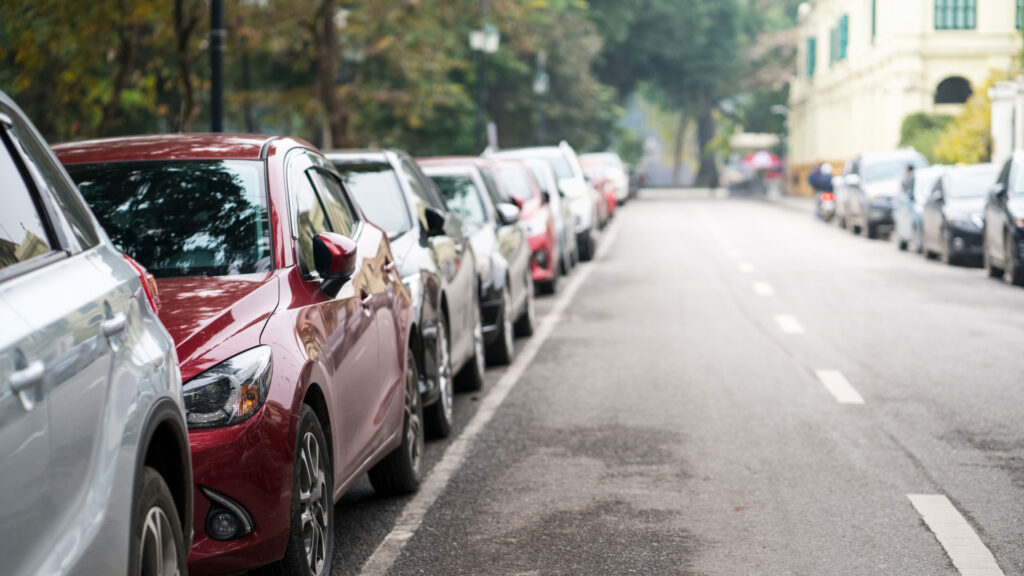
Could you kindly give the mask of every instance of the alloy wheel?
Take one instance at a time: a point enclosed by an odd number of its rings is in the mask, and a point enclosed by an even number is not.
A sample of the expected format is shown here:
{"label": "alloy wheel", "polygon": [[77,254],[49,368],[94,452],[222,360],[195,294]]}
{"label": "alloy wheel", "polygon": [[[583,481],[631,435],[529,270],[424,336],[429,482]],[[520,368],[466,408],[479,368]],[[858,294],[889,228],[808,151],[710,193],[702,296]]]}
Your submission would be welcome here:
{"label": "alloy wheel", "polygon": [[419,392],[418,378],[413,364],[406,372],[406,390],[404,408],[405,432],[406,444],[409,451],[408,458],[414,473],[418,477],[424,444],[424,435],[422,417],[422,411],[420,406],[421,398]]}
{"label": "alloy wheel", "polygon": [[142,525],[141,554],[141,576],[179,576],[180,572],[178,561],[179,556],[170,521],[163,509],[158,506],[153,506],[148,512]]}
{"label": "alloy wheel", "polygon": [[453,382],[448,340],[447,335],[447,328],[443,321],[437,323],[437,383],[445,419],[446,421],[450,421],[453,413]]}
{"label": "alloy wheel", "polygon": [[321,576],[325,564],[328,545],[327,539],[328,531],[328,509],[331,504],[327,485],[322,448],[313,432],[306,432],[302,439],[300,453],[299,498],[302,539],[304,543],[308,572],[311,576]]}

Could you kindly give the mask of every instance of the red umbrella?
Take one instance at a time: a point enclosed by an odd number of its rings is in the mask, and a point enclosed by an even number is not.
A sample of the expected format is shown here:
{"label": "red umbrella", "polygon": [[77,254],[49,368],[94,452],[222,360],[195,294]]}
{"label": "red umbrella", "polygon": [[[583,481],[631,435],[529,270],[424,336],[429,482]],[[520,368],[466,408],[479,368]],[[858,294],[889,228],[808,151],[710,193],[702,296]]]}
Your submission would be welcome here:
{"label": "red umbrella", "polygon": [[781,167],[781,162],[779,157],[769,152],[763,150],[751,154],[743,160],[744,165],[748,166],[756,170],[761,170],[776,169]]}

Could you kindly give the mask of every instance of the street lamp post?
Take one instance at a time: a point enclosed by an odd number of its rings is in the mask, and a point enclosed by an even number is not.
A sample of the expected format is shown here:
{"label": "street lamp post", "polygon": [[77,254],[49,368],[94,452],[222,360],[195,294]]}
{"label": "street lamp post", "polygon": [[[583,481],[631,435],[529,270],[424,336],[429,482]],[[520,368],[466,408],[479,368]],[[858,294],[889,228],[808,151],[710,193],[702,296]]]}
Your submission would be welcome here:
{"label": "street lamp post", "polygon": [[471,31],[469,39],[470,49],[478,53],[478,82],[476,130],[476,141],[477,149],[482,148],[485,140],[486,122],[485,114],[486,98],[486,75],[487,55],[496,53],[500,46],[500,34],[497,28],[491,23],[487,21],[488,15],[488,8],[486,0],[481,0],[481,12],[483,25],[481,29]]}
{"label": "street lamp post", "polygon": [[211,0],[210,62],[211,66],[211,132],[223,132],[223,59],[225,48],[225,39],[226,33],[223,23],[223,0]]}
{"label": "street lamp post", "polygon": [[537,54],[537,70],[533,84],[533,89],[534,93],[537,97],[538,119],[537,130],[537,145],[544,145],[546,141],[546,129],[545,98],[550,89],[550,78],[546,70],[547,58],[546,52],[542,51]]}

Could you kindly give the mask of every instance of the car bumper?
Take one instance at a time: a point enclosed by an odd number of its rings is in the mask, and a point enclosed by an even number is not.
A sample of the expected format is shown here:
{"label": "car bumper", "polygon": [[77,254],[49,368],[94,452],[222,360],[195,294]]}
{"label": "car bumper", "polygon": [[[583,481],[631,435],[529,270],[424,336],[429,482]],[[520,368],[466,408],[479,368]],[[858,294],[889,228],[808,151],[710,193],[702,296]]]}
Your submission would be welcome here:
{"label": "car bumper", "polygon": [[891,204],[871,204],[866,207],[865,219],[867,225],[880,229],[892,229],[894,225],[893,214],[893,209]]}
{"label": "car bumper", "polygon": [[[294,440],[293,424],[290,413],[269,403],[248,421],[226,428],[191,430],[189,435],[194,473],[194,540],[189,557],[189,572],[195,576],[242,572],[278,561],[283,557],[290,526]],[[238,505],[251,521],[252,531],[238,538],[225,541],[216,540],[209,535],[206,526],[208,516],[215,505],[208,495],[209,491]]]}
{"label": "car bumper", "polygon": [[558,260],[557,252],[555,249],[555,244],[551,235],[547,234],[541,234],[529,238],[529,244],[531,252],[531,270],[534,282],[549,282],[555,279]]}
{"label": "car bumper", "polygon": [[971,230],[954,227],[949,228],[949,243],[950,255],[957,257],[968,258],[983,258],[983,239],[981,230]]}

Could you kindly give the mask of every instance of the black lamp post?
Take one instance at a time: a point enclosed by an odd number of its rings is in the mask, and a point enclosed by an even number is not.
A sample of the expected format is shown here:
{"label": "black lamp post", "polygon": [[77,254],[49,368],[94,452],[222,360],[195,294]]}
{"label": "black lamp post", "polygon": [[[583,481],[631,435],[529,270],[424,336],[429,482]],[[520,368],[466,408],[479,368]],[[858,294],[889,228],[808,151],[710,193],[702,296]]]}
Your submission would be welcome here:
{"label": "black lamp post", "polygon": [[478,83],[476,129],[476,139],[477,149],[481,149],[485,140],[486,124],[485,110],[486,104],[486,73],[487,55],[496,53],[500,46],[500,34],[498,30],[492,23],[488,22],[488,6],[486,0],[481,0],[481,14],[483,25],[481,29],[471,31],[469,39],[470,49],[478,53]]}
{"label": "black lamp post", "polygon": [[546,70],[547,56],[545,52],[541,51],[537,56],[537,71],[533,83],[533,89],[534,93],[537,97],[538,119],[537,130],[537,145],[544,145],[546,141],[546,126],[545,103],[546,96],[550,89],[550,78]]}
{"label": "black lamp post", "polygon": [[226,33],[223,22],[223,0],[211,0],[210,62],[211,66],[211,132],[223,132],[223,59],[225,48],[225,39]]}

